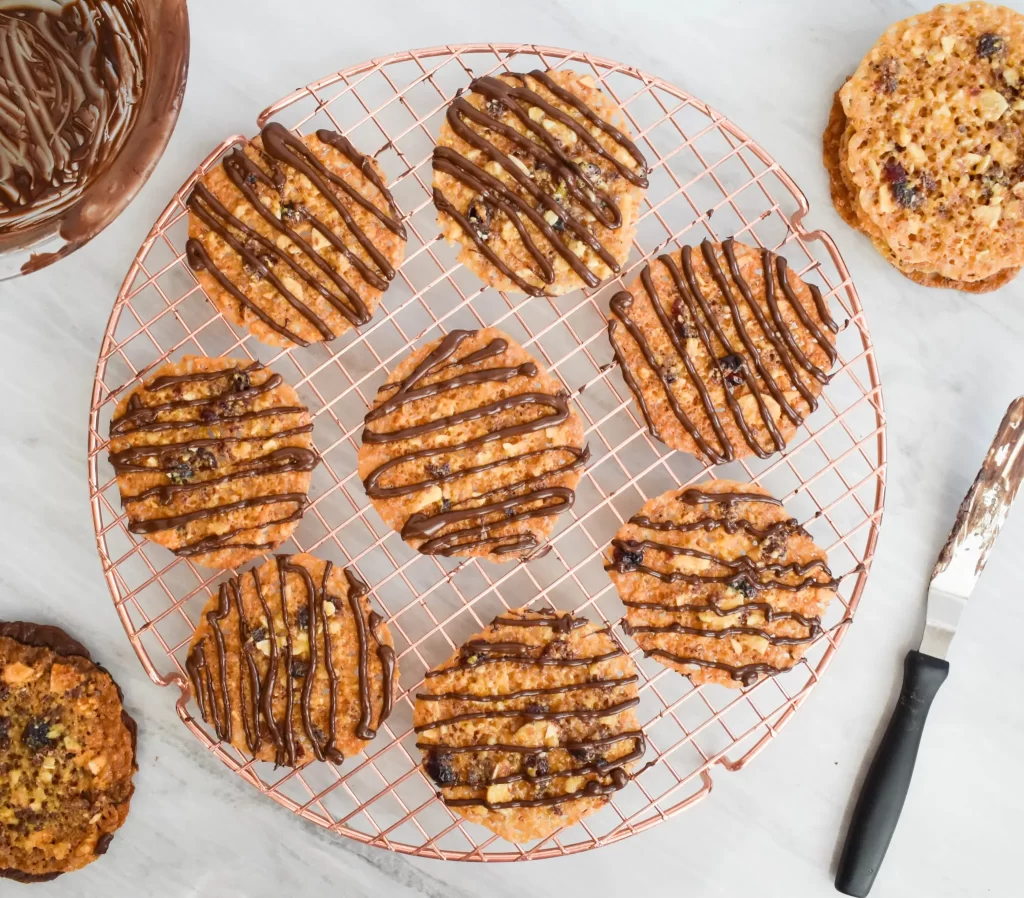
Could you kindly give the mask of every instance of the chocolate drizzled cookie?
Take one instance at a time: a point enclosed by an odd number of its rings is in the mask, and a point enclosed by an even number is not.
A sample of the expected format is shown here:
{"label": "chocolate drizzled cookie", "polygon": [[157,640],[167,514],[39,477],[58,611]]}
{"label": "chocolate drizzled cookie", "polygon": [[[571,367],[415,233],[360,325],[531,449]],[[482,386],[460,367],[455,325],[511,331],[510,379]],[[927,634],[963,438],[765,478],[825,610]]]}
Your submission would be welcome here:
{"label": "chocolate drizzled cookie", "polygon": [[583,444],[583,427],[558,379],[545,372],[514,340],[494,328],[477,331],[457,330],[417,351],[394,370],[366,417],[357,469],[371,500],[381,516],[409,542],[425,554],[485,556],[500,561],[534,552],[550,532],[558,515],[572,508],[575,487],[590,454]]}
{"label": "chocolate drizzled cookie", "polygon": [[258,363],[228,359],[185,356],[182,361],[165,366],[118,404],[110,425],[110,457],[129,522],[128,529],[204,566],[232,568],[283,543],[292,534],[307,506],[311,472],[318,461],[312,442],[312,417],[295,392],[281,377]]}
{"label": "chocolate drizzled cookie", "polygon": [[477,78],[449,107],[433,156],[435,206],[447,242],[463,244],[459,259],[492,287],[535,295],[558,295],[584,285],[593,287],[620,270],[628,254],[647,177],[645,157],[629,137],[618,108],[596,87],[592,77],[567,70],[534,71],[527,74],[505,73]]}
{"label": "chocolate drizzled cookie", "polygon": [[517,609],[495,618],[484,632],[468,640],[455,655],[427,673],[421,693],[416,694],[414,723],[425,772],[438,787],[446,805],[510,841],[521,842],[544,837],[600,809],[610,795],[627,786],[633,766],[647,747],[633,710],[638,703],[636,668],[604,628],[561,611]]}
{"label": "chocolate drizzled cookie", "polygon": [[606,567],[627,610],[624,627],[646,654],[689,676],[694,683],[715,682],[731,686],[747,686],[792,667],[822,632],[821,617],[837,586],[822,551],[779,502],[758,486],[717,480],[665,494],[649,502],[619,530],[606,553]]}
{"label": "chocolate drizzled cookie", "polygon": [[624,378],[635,398],[652,435],[676,449],[692,453],[716,465],[752,454],[764,458],[781,449],[817,403],[835,359],[834,334],[838,329],[818,288],[792,275],[783,256],[737,243],[730,238],[718,245],[705,240],[697,250],[686,245],[679,254],[663,255],[645,268],[629,290],[617,293],[610,302],[609,336]]}
{"label": "chocolate drizzled cookie", "polygon": [[134,788],[132,780],[136,769],[136,726],[124,710],[121,692],[107,672],[90,660],[88,650],[57,627],[21,622],[0,622],[0,877],[28,883],[46,881],[89,864],[107,851],[116,830],[125,822]]}
{"label": "chocolate drizzled cookie", "polygon": [[292,768],[314,759],[338,763],[364,749],[390,714],[398,674],[392,638],[380,615],[371,609],[367,586],[352,569],[340,569],[309,554],[284,555],[222,584],[217,595],[209,600],[191,643],[186,665],[202,718],[213,725],[217,738],[256,758]]}
{"label": "chocolate drizzled cookie", "polygon": [[331,340],[346,330],[369,322],[381,294],[387,289],[404,254],[406,231],[378,163],[357,150],[343,135],[324,129],[300,139],[278,123],[270,123],[246,146],[232,150],[219,166],[200,179],[187,201],[190,217],[187,259],[208,297],[227,317],[270,345],[289,346]]}

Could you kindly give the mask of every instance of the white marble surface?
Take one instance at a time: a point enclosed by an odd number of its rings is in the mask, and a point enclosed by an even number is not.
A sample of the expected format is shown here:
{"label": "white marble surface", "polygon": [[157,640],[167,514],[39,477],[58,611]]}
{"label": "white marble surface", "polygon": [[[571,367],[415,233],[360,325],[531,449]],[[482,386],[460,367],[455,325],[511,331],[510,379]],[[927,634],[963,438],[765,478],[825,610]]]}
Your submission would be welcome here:
{"label": "white marble surface", "polygon": [[[925,2],[818,3],[814,0],[706,2],[523,0],[512,3],[338,3],[333,0],[192,0],[192,72],[178,128],[153,178],[117,222],[75,257],[27,279],[0,285],[0,368],[5,387],[0,432],[0,616],[61,622],[87,642],[119,679],[142,729],[138,786],[131,816],[106,857],[79,874],[31,890],[41,896],[260,896],[306,894],[468,896],[649,894],[811,896],[831,894],[831,874],[850,799],[899,683],[903,654],[920,636],[926,575],[1006,404],[1024,389],[1024,278],[994,295],[978,297],[919,289],[894,273],[830,209],[819,140],[834,89],[887,24],[926,6]],[[657,72],[724,111],[763,144],[800,182],[813,204],[811,220],[833,231],[859,286],[880,360],[889,425],[889,495],[877,562],[856,621],[826,677],[794,720],[751,766],[736,775],[717,774],[713,794],[693,809],[644,835],[584,856],[517,866],[486,867],[410,860],[328,836],[260,797],[206,753],[177,720],[167,696],[147,680],[117,622],[97,559],[88,506],[85,460],[86,420],[95,358],[112,299],[142,237],[174,188],[225,134],[250,129],[257,110],[286,91],[340,67],[396,49],[482,39],[533,42],[582,48]],[[1014,688],[1024,674],[1022,584],[1024,577],[1024,508],[1008,522],[954,643],[951,674],[934,707],[910,798],[873,895],[946,897],[1019,895],[1020,798],[1024,791],[1024,705]],[[22,887],[4,883],[0,895],[16,895]]]}

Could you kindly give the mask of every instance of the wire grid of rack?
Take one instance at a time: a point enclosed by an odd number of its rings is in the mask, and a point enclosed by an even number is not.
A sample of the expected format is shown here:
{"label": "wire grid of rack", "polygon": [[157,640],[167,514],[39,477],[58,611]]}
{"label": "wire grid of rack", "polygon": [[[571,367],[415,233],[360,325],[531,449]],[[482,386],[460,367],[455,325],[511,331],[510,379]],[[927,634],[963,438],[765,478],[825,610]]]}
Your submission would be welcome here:
{"label": "wire grid of rack", "polygon": [[[542,858],[590,849],[644,831],[709,794],[713,771],[740,770],[781,730],[821,676],[849,624],[867,580],[883,507],[885,452],[882,394],[871,341],[855,288],[832,238],[802,225],[809,205],[794,181],[745,133],[693,96],[634,68],[583,53],[532,45],[480,44],[402,52],[346,69],[294,92],[259,115],[259,126],[272,118],[303,134],[322,126],[343,132],[384,166],[409,232],[406,259],[371,323],[330,343],[285,351],[270,349],[223,319],[207,301],[183,259],[187,228],[186,199],[195,181],[244,137],[232,136],[210,154],[174,197],[140,248],[117,297],[100,351],[90,413],[88,469],[99,553],[118,614],[149,676],[160,686],[178,686],[177,713],[202,743],[245,780],[303,818],[366,843],[422,857],[489,861]],[[411,727],[412,698],[423,674],[503,609],[544,603],[616,624],[623,612],[600,555],[615,531],[645,500],[673,488],[716,476],[758,482],[780,498],[824,548],[842,582],[819,637],[795,669],[742,690],[693,684],[643,655],[619,629],[612,631],[637,662],[641,678],[639,716],[647,737],[649,767],[596,814],[535,844],[512,845],[450,812],[422,773]],[[309,551],[360,571],[395,635],[401,673],[395,712],[365,753],[339,767],[320,761],[293,771],[254,761],[217,741],[192,704],[183,662],[200,610],[227,573],[207,570],[129,534],[105,448],[110,418],[117,401],[158,366],[189,353],[260,359],[295,385],[315,416],[314,438],[323,463],[314,471],[311,507],[285,551]],[[490,563],[419,555],[384,524],[370,504],[355,471],[358,435],[373,392],[411,347],[458,327],[496,326],[512,334],[563,380],[586,424],[593,459],[551,541],[554,551],[532,562]],[[473,78],[488,73],[566,67],[588,73],[620,105],[651,167],[650,181],[632,253],[621,276],[598,288],[551,299],[509,295],[488,288],[455,262],[456,251],[441,240],[430,196],[430,153],[447,105]],[[821,288],[843,328],[838,336],[839,361],[822,402],[782,454],[710,468],[651,439],[613,360],[606,332],[607,302],[649,259],[676,246],[729,236],[785,253],[793,271]]]}

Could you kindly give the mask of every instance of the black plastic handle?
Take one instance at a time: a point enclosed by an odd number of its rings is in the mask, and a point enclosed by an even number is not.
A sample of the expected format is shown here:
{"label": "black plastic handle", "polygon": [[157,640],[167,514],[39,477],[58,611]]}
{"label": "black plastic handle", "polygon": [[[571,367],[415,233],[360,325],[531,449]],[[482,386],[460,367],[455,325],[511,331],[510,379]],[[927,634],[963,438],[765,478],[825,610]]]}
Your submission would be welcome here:
{"label": "black plastic handle", "polygon": [[868,772],[852,817],[835,881],[836,889],[843,894],[860,898],[868,895],[893,835],[909,788],[928,711],[939,688],[948,675],[949,662],[912,650],[906,655],[904,678],[900,697]]}

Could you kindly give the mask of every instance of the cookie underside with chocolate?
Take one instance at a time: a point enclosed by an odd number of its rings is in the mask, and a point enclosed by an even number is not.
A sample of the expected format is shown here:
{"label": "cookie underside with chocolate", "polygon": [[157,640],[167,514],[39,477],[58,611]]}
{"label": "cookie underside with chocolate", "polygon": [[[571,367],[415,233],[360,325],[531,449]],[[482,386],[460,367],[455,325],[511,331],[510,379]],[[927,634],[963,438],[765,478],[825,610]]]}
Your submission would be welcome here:
{"label": "cookie underside with chocolate", "polygon": [[711,682],[736,687],[749,685],[793,667],[822,632],[821,618],[838,585],[828,568],[826,554],[772,496],[758,486],[720,479],[664,494],[646,503],[617,533],[606,553],[606,568],[627,610],[623,626],[647,655],[690,677],[695,684]]}
{"label": "cookie underside with chocolate", "polygon": [[272,122],[251,143],[231,151],[219,165],[201,178],[188,198],[189,218],[188,262],[210,300],[231,321],[250,330],[262,343],[287,347],[331,340],[350,329],[369,322],[380,298],[395,275],[405,251],[406,231],[379,165],[335,131],[321,130],[301,138]]}
{"label": "cookie underside with chocolate", "polygon": [[135,723],[124,711],[121,692],[107,672],[90,660],[87,649],[56,627],[20,622],[0,622],[0,877],[25,882],[41,882],[85,866],[106,852],[115,831],[123,824],[128,813],[136,768]]}
{"label": "cookie underside with chocolate", "polygon": [[308,505],[311,471],[319,460],[313,448],[311,415],[292,388],[277,374],[257,363],[230,359],[186,356],[179,362],[166,365],[117,405],[110,427],[110,459],[129,521],[128,529],[204,566],[231,568],[280,545],[292,534]]}
{"label": "cookie underside with chocolate", "polygon": [[381,616],[371,608],[367,586],[351,568],[340,569],[309,554],[281,556],[224,583],[208,603],[192,639],[186,665],[202,718],[213,727],[218,739],[253,757],[292,768],[317,759],[338,763],[364,749],[390,714],[397,680],[397,667],[392,638]]}
{"label": "cookie underside with chocolate", "polygon": [[782,449],[808,414],[814,410],[837,356],[833,343],[838,329],[819,290],[791,273],[784,257],[729,240],[716,244],[705,240],[697,250],[686,245],[679,253],[660,256],[646,267],[628,291],[618,292],[610,301],[609,336],[620,368],[652,435],[676,449],[689,452],[710,463],[721,464],[753,454],[765,458]]}
{"label": "cookie underside with chocolate", "polygon": [[1024,16],[1007,8],[975,3],[941,7],[892,25],[837,94],[840,110],[834,109],[825,137],[824,153],[838,210],[871,238],[885,258],[918,283],[979,292],[997,288],[1014,276],[1024,260],[1024,93]]}
{"label": "cookie underside with chocolate", "polygon": [[377,512],[409,543],[425,554],[484,556],[498,562],[527,556],[539,549],[555,525],[557,517],[572,507],[575,489],[589,456],[582,421],[571,407],[565,388],[509,336],[491,327],[477,331],[456,331],[418,350],[397,367],[379,391],[365,422],[357,468]]}
{"label": "cookie underside with chocolate", "polygon": [[527,74],[506,73],[478,78],[449,106],[433,156],[433,195],[442,232],[449,243],[461,243],[460,261],[492,287],[535,295],[559,295],[582,286],[592,287],[621,270],[629,252],[648,178],[644,156],[630,138],[620,110],[597,87],[592,77],[567,70],[533,71]]}
{"label": "cookie underside with chocolate", "polygon": [[415,702],[414,723],[418,746],[423,752],[423,767],[449,808],[510,841],[519,843],[548,836],[560,828],[570,826],[601,808],[614,793],[625,787],[646,746],[633,709],[638,703],[636,667],[604,628],[561,611],[516,609],[501,615],[445,662],[428,672]]}

